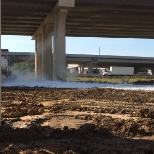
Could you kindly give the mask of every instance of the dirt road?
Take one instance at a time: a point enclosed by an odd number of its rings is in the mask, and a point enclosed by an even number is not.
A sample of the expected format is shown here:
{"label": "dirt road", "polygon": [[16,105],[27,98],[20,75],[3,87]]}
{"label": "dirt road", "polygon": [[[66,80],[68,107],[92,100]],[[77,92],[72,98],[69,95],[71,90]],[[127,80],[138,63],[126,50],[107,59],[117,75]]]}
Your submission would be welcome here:
{"label": "dirt road", "polygon": [[109,89],[101,89],[97,88],[89,89],[60,89],[40,88],[36,87],[32,88],[24,87],[2,87],[2,127],[0,127],[0,154],[78,154],[144,154],[154,154],[154,91],[132,91]]}

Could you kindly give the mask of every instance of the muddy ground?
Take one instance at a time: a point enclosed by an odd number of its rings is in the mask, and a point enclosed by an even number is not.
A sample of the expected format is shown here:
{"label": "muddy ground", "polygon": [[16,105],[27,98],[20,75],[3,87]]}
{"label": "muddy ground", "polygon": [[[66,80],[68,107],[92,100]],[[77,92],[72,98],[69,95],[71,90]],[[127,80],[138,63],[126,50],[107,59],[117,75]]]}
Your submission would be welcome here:
{"label": "muddy ground", "polygon": [[24,87],[2,87],[2,127],[0,127],[0,154],[154,154],[154,91],[131,91],[111,89],[100,89],[96,88],[90,89],[62,89],[40,88],[36,87],[32,88]]}

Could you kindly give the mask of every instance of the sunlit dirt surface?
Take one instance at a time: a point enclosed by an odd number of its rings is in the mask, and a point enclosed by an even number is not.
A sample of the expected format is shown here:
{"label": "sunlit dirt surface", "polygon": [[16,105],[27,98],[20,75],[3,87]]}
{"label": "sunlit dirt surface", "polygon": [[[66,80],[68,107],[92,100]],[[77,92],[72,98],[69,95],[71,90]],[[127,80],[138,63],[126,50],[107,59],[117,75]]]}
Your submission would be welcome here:
{"label": "sunlit dirt surface", "polygon": [[2,127],[0,127],[0,154],[78,154],[154,154],[154,91],[138,91],[94,88],[90,89],[62,89],[40,88],[36,87],[32,88],[26,87],[2,87]]}

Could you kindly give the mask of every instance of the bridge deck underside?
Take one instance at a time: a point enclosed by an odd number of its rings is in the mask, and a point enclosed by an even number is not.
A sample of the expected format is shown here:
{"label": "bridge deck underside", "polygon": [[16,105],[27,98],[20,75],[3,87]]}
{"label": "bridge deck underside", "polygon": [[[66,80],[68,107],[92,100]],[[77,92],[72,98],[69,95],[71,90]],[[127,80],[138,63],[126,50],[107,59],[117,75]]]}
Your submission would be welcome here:
{"label": "bridge deck underside", "polygon": [[[82,37],[86,36],[93,37],[112,37],[117,38],[115,37],[122,38],[154,38],[154,1],[149,0],[149,3],[142,0],[134,0],[134,4],[132,0],[124,2],[123,4],[121,0],[114,1],[110,0],[106,2],[103,0],[97,1],[99,0],[76,0],[75,8],[68,14],[66,21],[66,36],[77,36]],[[36,30],[41,23],[47,15],[54,7],[57,1],[58,0],[20,0],[22,1],[16,0],[2,0],[2,19],[1,17],[2,23],[2,34],[17,35],[27,35],[31,36]]]}

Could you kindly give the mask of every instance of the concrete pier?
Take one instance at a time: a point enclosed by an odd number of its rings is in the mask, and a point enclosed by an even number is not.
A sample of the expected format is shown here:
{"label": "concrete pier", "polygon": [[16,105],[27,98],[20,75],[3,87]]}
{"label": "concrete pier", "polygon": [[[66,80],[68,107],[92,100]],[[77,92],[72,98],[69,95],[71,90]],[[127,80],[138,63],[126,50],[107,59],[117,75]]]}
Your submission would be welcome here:
{"label": "concrete pier", "polygon": [[52,80],[53,78],[53,60],[52,45],[52,37],[53,25],[51,24],[46,24],[44,27],[44,42],[43,57],[43,79]]}
{"label": "concrete pier", "polygon": [[68,13],[75,5],[75,0],[58,0],[57,4],[49,15],[40,26],[38,30],[34,35],[34,38],[36,42],[36,46],[35,65],[35,77],[38,79],[61,80],[65,80],[66,76],[66,55],[65,48],[66,50],[65,43],[66,45],[65,38],[65,26],[66,18]]}

